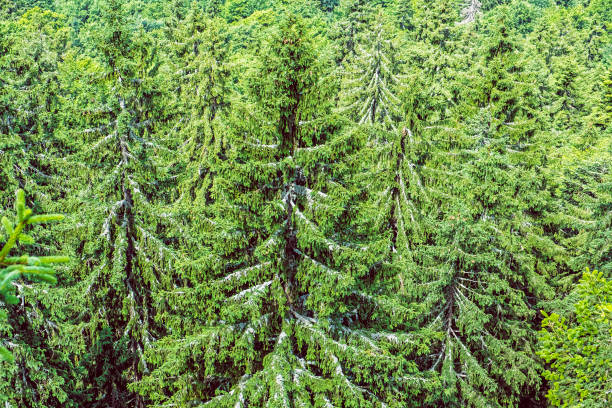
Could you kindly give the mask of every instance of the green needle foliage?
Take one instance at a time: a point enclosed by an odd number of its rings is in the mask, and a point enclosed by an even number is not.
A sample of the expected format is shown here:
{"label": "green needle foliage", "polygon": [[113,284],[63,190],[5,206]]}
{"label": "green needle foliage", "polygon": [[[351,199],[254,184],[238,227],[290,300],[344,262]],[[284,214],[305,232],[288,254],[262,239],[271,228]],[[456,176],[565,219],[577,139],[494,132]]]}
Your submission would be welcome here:
{"label": "green needle foliage", "polygon": [[372,14],[372,8],[368,1],[361,0],[340,0],[337,10],[345,17],[338,22],[333,31],[333,37],[338,44],[337,57],[339,63],[346,58],[355,56],[356,52],[356,45],[360,36],[361,36],[371,20]]}
{"label": "green needle foliage", "polygon": [[354,57],[349,57],[344,65],[346,72],[341,94],[342,104],[341,114],[349,116],[356,122],[360,124],[369,123],[382,123],[388,128],[395,129],[395,124],[401,117],[400,110],[401,102],[397,95],[400,82],[398,71],[402,68],[397,62],[397,48],[392,42],[382,20],[382,14],[379,14],[373,29],[367,37],[357,43]]}
{"label": "green needle foliage", "polygon": [[67,46],[68,29],[65,25],[65,18],[50,11],[32,8],[15,21],[1,21],[0,26],[0,178],[0,203],[4,209],[13,200],[12,193],[19,188],[23,188],[33,197],[44,194],[58,166],[54,161],[58,150],[70,148],[54,131],[60,119],[60,91],[58,67],[61,57]]}
{"label": "green needle foliage", "polygon": [[186,167],[181,188],[182,200],[187,208],[205,210],[211,202],[211,190],[213,175],[210,165],[222,156],[224,143],[223,130],[220,126],[230,107],[230,74],[228,58],[229,39],[224,21],[217,18],[209,18],[194,4],[186,17],[172,34],[174,55],[172,59],[180,62],[175,65],[175,79],[179,96],[177,106],[178,122],[176,131],[182,141],[183,153],[182,157]]}
{"label": "green needle foliage", "polygon": [[[173,403],[186,404],[195,400],[206,401],[205,406],[239,406],[254,405],[289,406],[293,404],[344,404],[348,406],[373,406],[406,399],[402,392],[424,381],[415,371],[415,366],[401,358],[401,353],[410,347],[411,335],[378,328],[371,315],[378,302],[360,282],[368,274],[369,252],[356,236],[335,233],[351,214],[342,196],[350,195],[342,181],[342,163],[332,160],[356,147],[351,139],[334,140],[329,138],[330,120],[317,106],[322,90],[316,88],[320,75],[307,33],[299,19],[289,14],[268,43],[256,70],[257,79],[253,91],[261,117],[277,118],[272,124],[253,127],[244,139],[236,141],[230,155],[231,167],[224,168],[216,182],[216,206],[219,210],[216,222],[223,240],[213,242],[213,248],[219,259],[214,261],[204,298],[206,325],[197,333],[182,339],[168,339],[173,343],[152,375],[164,378],[179,373],[183,379],[174,385]],[[195,384],[188,368],[198,360],[204,364]],[[382,378],[393,376],[393,387],[384,384]],[[380,310],[381,320],[390,311]],[[312,137],[313,127],[319,128]]]}
{"label": "green needle foliage", "polygon": [[[162,135],[164,114],[160,111],[162,82],[159,76],[160,64],[155,40],[142,31],[134,32],[120,2],[110,0],[103,10],[104,25],[93,33],[93,44],[101,60],[77,59],[76,64],[87,67],[88,74],[72,83],[72,113],[67,131],[80,142],[80,148],[71,159],[81,193],[69,203],[80,226],[72,236],[76,254],[82,259],[82,266],[73,271],[77,281],[71,292],[73,307],[83,308],[72,323],[87,333],[79,344],[86,350],[80,363],[87,373],[83,379],[84,397],[90,406],[115,406],[129,400],[131,406],[144,407],[143,399],[127,390],[127,384],[141,378],[148,369],[144,353],[158,334],[165,331],[156,320],[156,291],[167,288],[171,280],[171,266],[177,256],[168,237],[174,224],[165,204],[165,181],[168,176],[164,166],[171,154]],[[78,330],[74,326],[66,331]]]}
{"label": "green needle foliage", "polygon": [[[15,216],[13,221],[3,215],[1,220],[3,229],[0,233],[0,240],[3,244],[0,250],[0,296],[4,306],[14,305],[20,301],[15,292],[14,282],[22,277],[26,277],[38,281],[55,284],[57,281],[53,267],[54,264],[68,262],[68,258],[64,256],[34,256],[15,249],[18,244],[25,245],[31,245],[35,243],[34,239],[25,233],[26,226],[62,220],[64,216],[60,214],[50,214],[34,215],[31,209],[26,207],[24,190],[17,190],[15,204]],[[0,360],[12,362],[13,357],[10,351],[5,347],[6,343],[0,345]],[[5,320],[7,316],[6,310],[0,310],[0,319]]]}
{"label": "green needle foliage", "polygon": [[[609,0],[205,0],[0,0],[0,218],[6,217],[1,230],[0,406],[13,408],[90,407],[526,407],[607,405],[609,350],[605,292],[612,270],[612,44]],[[73,255],[51,287],[31,280],[55,280],[51,268],[58,252]],[[34,214],[64,213],[69,222],[29,227],[28,221],[51,221]],[[16,190],[24,190],[30,215],[20,192],[16,216],[8,211]],[[586,266],[601,271],[580,279]]]}

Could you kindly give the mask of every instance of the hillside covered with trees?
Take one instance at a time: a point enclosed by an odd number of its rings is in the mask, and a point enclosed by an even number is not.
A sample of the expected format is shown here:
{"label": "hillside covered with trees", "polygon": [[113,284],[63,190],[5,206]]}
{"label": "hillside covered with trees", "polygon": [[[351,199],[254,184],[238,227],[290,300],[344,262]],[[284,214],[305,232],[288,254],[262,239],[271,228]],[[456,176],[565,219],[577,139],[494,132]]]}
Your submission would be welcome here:
{"label": "hillside covered with trees", "polygon": [[612,1],[599,0],[0,0],[0,406],[8,408],[84,407],[337,408],[386,407],[610,407],[612,401]]}

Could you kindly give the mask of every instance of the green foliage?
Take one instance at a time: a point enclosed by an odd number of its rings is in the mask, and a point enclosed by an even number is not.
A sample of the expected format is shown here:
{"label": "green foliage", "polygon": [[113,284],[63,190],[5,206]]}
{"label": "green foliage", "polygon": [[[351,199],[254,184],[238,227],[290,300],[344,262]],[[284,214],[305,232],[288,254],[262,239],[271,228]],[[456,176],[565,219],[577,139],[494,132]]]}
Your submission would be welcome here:
{"label": "green foliage", "polygon": [[[609,1],[487,0],[200,0],[0,1],[0,209],[13,204],[13,191],[23,189],[34,214],[65,212],[70,222],[23,231],[4,260],[23,260],[0,268],[11,280],[3,305],[12,301],[0,322],[2,354],[15,362],[0,362],[0,405],[11,407],[279,406],[331,407],[543,407],[547,390],[557,404],[597,404],[606,381],[589,374],[603,369],[592,360],[607,361],[605,337],[609,325],[586,286],[598,291],[612,270],[611,42]],[[74,253],[53,287],[29,283],[28,271],[53,280],[49,267],[55,253]],[[550,371],[536,352],[541,309],[559,313],[545,320]],[[44,221],[44,216],[26,215],[25,204],[1,226],[8,245],[21,220]],[[585,265],[596,265],[603,275],[593,275],[573,290]],[[566,347],[576,359],[564,359],[553,347]],[[39,257],[21,258],[27,244]],[[580,344],[600,335],[596,348]]]}
{"label": "green foliage", "polygon": [[256,11],[270,8],[274,4],[274,0],[226,0],[223,11],[224,16],[229,22],[248,17]]}
{"label": "green foliage", "polygon": [[[14,305],[20,302],[15,292],[14,282],[24,276],[42,282],[56,284],[55,273],[53,269],[53,264],[69,262],[66,256],[35,256],[15,250],[17,245],[33,245],[35,242],[33,238],[25,233],[26,226],[61,220],[65,217],[60,214],[50,214],[34,215],[31,209],[26,206],[24,190],[18,190],[16,194],[14,220],[11,220],[4,215],[1,220],[3,229],[0,233],[0,240],[3,244],[0,250],[0,297],[4,305]],[[2,360],[12,362],[13,358],[11,352],[0,343],[0,356]],[[6,319],[7,315],[5,310],[0,310],[0,319]]]}
{"label": "green foliage", "polygon": [[544,313],[545,318],[542,322],[542,329],[539,333],[538,354],[551,366],[542,374],[552,384],[546,396],[552,405],[556,407],[604,407],[610,404],[610,390],[612,362],[612,281],[596,270],[591,272],[587,269],[575,290],[575,300],[571,316],[562,316],[556,313],[548,314]]}
{"label": "green foliage", "polygon": [[348,56],[354,56],[356,51],[356,44],[361,34],[365,31],[371,20],[372,14],[372,7],[367,1],[361,0],[342,0],[337,8],[338,12],[344,17],[337,21],[332,32],[332,37],[337,44],[337,62],[343,61]]}
{"label": "green foliage", "polygon": [[74,307],[91,311],[84,320],[77,318],[68,325],[66,332],[80,329],[87,332],[75,345],[87,351],[80,363],[88,374],[83,380],[82,395],[90,406],[109,406],[134,397],[134,406],[143,406],[144,401],[127,389],[127,384],[140,378],[147,369],[144,353],[154,337],[165,331],[155,319],[155,293],[168,287],[172,278],[169,272],[176,255],[168,238],[173,227],[172,214],[167,214],[167,164],[172,157],[170,138],[166,138],[165,113],[161,108],[166,102],[162,75],[166,74],[155,39],[133,25],[124,12],[120,1],[108,1],[103,8],[103,26],[96,26],[91,37],[98,56],[98,60],[71,55],[65,61],[88,73],[75,79],[69,69],[65,79],[69,95],[67,109],[70,113],[62,130],[78,142],[78,149],[68,164],[82,193],[67,203],[80,227],[71,232],[70,243],[84,264],[72,271],[76,281],[70,292]]}
{"label": "green foliage", "polygon": [[344,65],[345,69],[344,80],[340,96],[342,105],[341,114],[347,115],[357,123],[381,123],[389,129],[395,128],[395,124],[401,117],[400,109],[401,101],[397,96],[401,78],[397,74],[402,68],[397,60],[398,48],[392,41],[389,34],[389,29],[384,25],[381,12],[374,22],[375,26],[369,34],[357,42],[355,55],[346,59]]}
{"label": "green foliage", "polygon": [[8,207],[13,191],[22,187],[33,196],[44,192],[57,166],[53,161],[53,153],[63,149],[69,150],[65,141],[53,133],[59,121],[60,102],[58,74],[58,66],[62,54],[67,46],[68,31],[64,24],[64,17],[55,13],[35,8],[21,16],[16,22],[0,22],[0,79],[0,180],[1,189],[0,202],[3,207]]}

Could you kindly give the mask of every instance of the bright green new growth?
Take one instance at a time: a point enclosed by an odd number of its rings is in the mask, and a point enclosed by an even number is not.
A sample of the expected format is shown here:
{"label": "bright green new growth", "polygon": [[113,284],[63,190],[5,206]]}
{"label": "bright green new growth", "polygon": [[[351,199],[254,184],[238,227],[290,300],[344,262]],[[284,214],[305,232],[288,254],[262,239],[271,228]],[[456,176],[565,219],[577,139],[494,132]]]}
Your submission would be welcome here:
{"label": "bright green new growth", "polygon": [[[4,242],[0,250],[0,300],[6,305],[12,305],[18,302],[12,282],[20,278],[25,277],[52,284],[56,284],[55,272],[52,265],[68,262],[69,258],[64,256],[44,256],[38,257],[24,253],[14,254],[17,244],[30,245],[35,243],[34,239],[24,232],[27,225],[31,225],[63,220],[64,216],[60,214],[33,215],[32,209],[27,208],[25,200],[25,194],[23,190],[18,190],[16,194],[15,207],[15,217],[13,222],[5,216],[1,219],[3,230],[0,230],[0,242]],[[4,345],[0,343],[0,359],[7,361],[12,361],[13,357],[10,351],[6,349]],[[0,309],[0,319],[5,320],[7,316],[6,311]],[[9,256],[12,250],[14,255]]]}
{"label": "bright green new growth", "polygon": [[575,296],[569,297],[576,300],[573,304],[572,316],[562,316],[556,313],[544,314],[545,318],[542,323],[542,329],[539,333],[539,346],[538,353],[551,367],[544,372],[544,377],[552,384],[546,396],[552,405],[556,407],[595,408],[609,407],[612,402],[612,320],[612,281],[596,270],[591,272],[587,269],[575,290]]}

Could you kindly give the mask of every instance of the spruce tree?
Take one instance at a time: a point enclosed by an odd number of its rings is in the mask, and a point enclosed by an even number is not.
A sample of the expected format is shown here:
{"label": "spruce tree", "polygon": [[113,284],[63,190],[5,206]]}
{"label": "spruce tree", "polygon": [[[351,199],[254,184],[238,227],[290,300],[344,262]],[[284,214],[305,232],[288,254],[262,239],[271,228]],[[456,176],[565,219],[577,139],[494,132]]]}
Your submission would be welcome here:
{"label": "spruce tree", "polygon": [[469,25],[457,25],[458,13],[454,1],[435,1],[423,0],[415,3],[415,14],[413,19],[414,29],[409,33],[411,41],[407,44],[405,54],[402,59],[407,61],[407,68],[410,77],[417,77],[424,87],[425,97],[430,107],[427,122],[439,124],[444,123],[448,118],[451,110],[459,101],[460,88],[456,85],[464,74],[469,61],[463,61],[458,55],[465,55],[466,60],[470,58],[469,54],[474,53],[473,48],[469,43],[460,48],[459,38],[462,30],[469,30]]}
{"label": "spruce tree", "polygon": [[12,199],[13,191],[19,188],[32,191],[29,196],[46,192],[45,186],[49,184],[56,167],[53,162],[61,148],[69,148],[64,141],[53,133],[59,119],[60,101],[60,93],[58,77],[58,64],[67,46],[68,31],[63,17],[55,13],[34,8],[13,22],[2,22],[1,28],[0,89],[0,183],[3,187],[0,193],[0,204],[7,208]]}
{"label": "spruce tree", "polygon": [[450,38],[451,32],[450,26],[458,21],[458,12],[455,1],[450,0],[446,0],[439,2],[428,0],[417,1],[414,23],[416,28],[414,34],[416,40],[426,42],[437,45],[439,48],[437,52],[443,51],[447,43]]}
{"label": "spruce tree", "polygon": [[336,42],[338,47],[337,52],[336,62],[341,63],[345,58],[354,56],[356,52],[356,45],[359,38],[364,31],[367,31],[372,15],[372,8],[367,1],[361,0],[341,0],[337,9],[342,14],[342,18],[336,23],[332,32],[332,37]]}
{"label": "spruce tree", "polygon": [[[32,210],[26,206],[25,194],[23,190],[18,190],[16,194],[14,216],[14,220],[10,220],[7,216],[3,216],[1,220],[3,229],[0,233],[0,239],[3,243],[0,249],[0,300],[3,307],[17,304],[20,300],[16,295],[16,288],[20,285],[16,282],[22,277],[26,277],[53,284],[57,282],[53,268],[54,264],[67,262],[68,258],[64,256],[34,256],[15,249],[21,246],[34,244],[34,239],[29,235],[25,233],[27,226],[61,220],[65,217],[60,214],[49,214],[35,215]],[[0,346],[0,361],[14,362],[14,357],[6,347],[7,343],[12,343],[2,339]],[[6,310],[0,310],[0,319],[3,326],[8,316]],[[13,342],[12,348],[16,346]]]}
{"label": "spruce tree", "polygon": [[[562,265],[564,250],[545,234],[543,226],[538,224],[535,215],[548,213],[545,178],[538,173],[543,157],[534,146],[538,129],[536,96],[531,89],[528,74],[524,71],[516,43],[501,23],[495,33],[480,53],[483,57],[482,65],[477,67],[483,78],[480,89],[466,88],[464,98],[475,98],[458,107],[466,123],[437,148],[446,150],[444,161],[436,162],[435,157],[427,164],[437,169],[438,177],[426,177],[425,184],[451,182],[444,196],[437,196],[439,210],[423,245],[418,246],[413,256],[419,266],[416,271],[436,271],[431,273],[416,272],[406,286],[412,289],[412,298],[426,310],[422,324],[442,335],[429,358],[421,361],[423,367],[439,373],[443,385],[438,403],[447,406],[518,406],[522,398],[527,400],[536,393],[540,385],[538,374],[540,367],[533,350],[533,322],[539,301],[550,298],[552,293],[544,278],[555,272],[544,264]],[[446,177],[440,172],[446,168]]]}
{"label": "spruce tree", "polygon": [[404,121],[397,124],[401,129],[389,130],[377,125],[360,125],[357,130],[366,134],[367,145],[359,152],[359,168],[353,182],[361,188],[362,194],[358,218],[366,236],[373,240],[370,246],[380,248],[372,253],[378,255],[370,273],[368,284],[371,295],[387,311],[393,312],[388,324],[407,338],[411,338],[414,346],[405,350],[405,359],[414,361],[421,369],[421,381],[412,389],[413,397],[402,406],[428,406],[436,403],[436,396],[439,391],[439,381],[428,372],[425,362],[434,350],[429,349],[439,335],[432,327],[423,324],[423,318],[433,306],[426,302],[415,302],[415,293],[428,290],[432,282],[422,282],[430,279],[435,280],[439,272],[437,268],[421,263],[422,251],[427,249],[428,238],[437,226],[437,215],[440,211],[441,201],[451,196],[452,192],[440,180],[449,176],[443,171],[437,171],[427,166],[438,152],[422,125],[418,112],[426,103],[418,97],[420,85],[415,84],[405,97],[409,110]]}
{"label": "spruce tree", "polygon": [[[232,118],[233,114],[229,109],[230,93],[230,72],[227,53],[228,37],[224,22],[217,18],[209,18],[194,4],[183,21],[168,36],[172,53],[169,61],[178,61],[172,64],[176,98],[172,103],[172,134],[179,142],[179,153],[174,159],[173,167],[177,168],[177,196],[170,210],[180,227],[174,230],[175,237],[182,253],[187,255],[174,265],[180,271],[171,287],[160,290],[158,294],[166,305],[164,312],[158,319],[169,329],[167,335],[159,339],[153,353],[171,353],[174,349],[173,339],[198,333],[204,325],[202,320],[206,309],[202,307],[202,293],[208,290],[207,271],[209,267],[210,246],[218,237],[214,231],[213,184],[221,162],[226,159],[227,141],[226,123],[243,119]],[[136,391],[157,401],[160,397],[156,375],[152,375],[135,385]],[[191,386],[198,387],[192,384],[184,387],[183,392],[189,395]],[[181,380],[169,388],[181,387]]]}
{"label": "spruce tree", "polygon": [[[39,317],[40,309],[24,301],[24,287],[32,286],[30,282],[44,282],[53,284],[57,282],[54,269],[55,264],[69,262],[66,256],[42,256],[29,255],[30,251],[24,247],[36,245],[35,239],[28,234],[34,225],[61,220],[65,217],[60,214],[36,214],[26,205],[25,192],[19,189],[16,194],[14,215],[2,210],[0,237],[0,401],[6,406],[23,406],[40,407],[55,405],[74,406],[69,398],[70,391],[63,388],[68,385],[72,387],[70,375],[62,371],[70,367],[70,362],[62,352],[50,344],[40,344],[53,336],[38,333],[45,330],[45,326],[40,324],[40,320],[48,317],[47,313]],[[58,355],[54,357],[45,356],[50,350],[54,350]],[[36,373],[43,368],[43,375]],[[53,327],[54,323],[49,321],[49,326]]]}
{"label": "spruce tree", "polygon": [[[612,120],[612,69],[609,68],[602,79],[600,92],[596,93],[599,100],[588,117],[584,118],[585,126],[591,129],[583,143],[577,144],[570,150],[573,154],[565,154],[560,158],[567,162],[570,157],[575,164],[565,166],[565,173],[562,179],[563,193],[568,195],[564,201],[567,206],[566,213],[582,216],[572,217],[572,221],[580,226],[585,233],[573,238],[571,244],[577,248],[578,255],[574,261],[574,270],[578,271],[585,265],[596,267],[608,277],[612,274],[612,168],[609,164],[612,160],[611,133],[610,127],[604,125]],[[588,150],[588,156],[584,158],[583,150]]]}
{"label": "spruce tree", "polygon": [[572,288],[576,281],[580,267],[586,265],[601,265],[600,271],[608,276],[612,273],[612,242],[611,238],[612,224],[611,210],[612,196],[612,169],[609,164],[612,157],[612,152],[601,150],[596,153],[592,153],[593,159],[589,161],[579,160],[563,169],[563,173],[558,175],[561,180],[560,187],[564,201],[564,216],[568,219],[566,229],[575,233],[568,234],[567,245],[574,249],[575,255],[571,262],[573,273],[560,282],[561,295]]}
{"label": "spruce tree", "polygon": [[348,59],[344,67],[346,71],[342,87],[341,102],[341,112],[349,115],[356,123],[381,123],[388,129],[396,129],[395,125],[401,116],[400,111],[401,102],[397,95],[400,84],[398,53],[397,48],[393,43],[382,19],[382,13],[379,12],[374,28],[363,36],[356,46],[356,53],[354,57]]}
{"label": "spruce tree", "polygon": [[224,22],[217,18],[209,18],[194,4],[174,35],[175,39],[173,60],[181,62],[174,65],[176,90],[178,94],[177,113],[175,131],[182,141],[183,153],[181,158],[185,163],[186,167],[180,190],[181,198],[187,207],[201,207],[210,203],[210,188],[212,184],[211,164],[223,154],[223,129],[220,124],[229,107],[230,87],[230,74],[228,58],[228,46],[229,39]]}
{"label": "spruce tree", "polygon": [[71,272],[77,280],[70,294],[73,311],[70,323],[82,329],[67,326],[66,332],[83,334],[73,340],[84,352],[80,361],[86,373],[83,377],[83,398],[91,407],[124,406],[145,407],[144,399],[128,390],[128,384],[139,379],[148,369],[144,352],[164,329],[156,320],[156,314],[164,305],[154,294],[169,286],[172,278],[171,267],[175,254],[169,236],[174,224],[166,209],[168,180],[166,165],[169,153],[160,130],[164,129],[164,83],[159,73],[161,64],[154,39],[143,31],[135,32],[119,1],[110,0],[104,4],[102,24],[91,27],[95,32],[94,45],[101,61],[74,56],[66,63],[74,66],[76,72],[67,72],[66,87],[70,95],[64,131],[80,142],[79,150],[69,160],[79,184],[79,195],[65,202],[78,226],[70,235],[72,246],[81,263]]}
{"label": "spruce tree", "polygon": [[394,3],[393,13],[400,29],[405,30],[411,30],[415,27],[413,26],[414,10],[414,0],[396,0]]}
{"label": "spruce tree", "polygon": [[219,16],[222,11],[223,5],[224,7],[225,0],[208,0],[207,4],[206,5],[206,11],[210,16],[215,17]]}
{"label": "spruce tree", "polygon": [[[27,204],[36,213],[63,211],[54,202],[69,190],[62,179],[61,157],[72,150],[71,142],[54,132],[60,120],[62,93],[59,79],[62,55],[68,47],[69,32],[65,17],[51,11],[34,8],[20,15],[14,15],[14,20],[0,22],[0,142],[0,208],[8,208],[13,202],[15,188],[26,190]],[[77,374],[69,353],[57,340],[58,328],[62,318],[60,311],[63,302],[56,290],[50,292],[43,287],[19,280],[14,286],[19,303],[8,309],[9,337],[16,363],[0,369],[0,404],[39,407],[61,404],[73,407],[72,391]],[[32,230],[33,250],[41,256],[51,256],[57,253],[62,229],[70,227],[60,225],[52,230],[48,228],[36,228]],[[60,287],[64,281],[63,273],[60,278]]]}
{"label": "spruce tree", "polygon": [[[184,338],[168,339],[163,355],[156,354],[159,367],[152,374],[148,387],[162,405],[166,403],[183,404],[205,400],[204,406],[311,406],[315,405],[378,406],[384,402],[405,401],[411,388],[423,380],[414,373],[415,366],[402,357],[412,346],[409,334],[393,332],[387,324],[394,315],[369,294],[366,281],[372,250],[364,247],[360,237],[348,228],[341,232],[352,214],[345,200],[352,192],[342,183],[347,163],[341,158],[355,148],[358,141],[351,137],[331,138],[332,122],[328,123],[319,103],[326,100],[325,90],[317,88],[320,75],[308,33],[298,18],[289,14],[267,44],[252,80],[259,121],[248,124],[250,134],[241,132],[234,138],[228,159],[215,182],[215,222],[219,229],[213,250],[207,290],[203,293],[204,323],[198,332]],[[178,374],[178,381],[158,393],[154,389]],[[373,312],[380,316],[380,325],[375,322]]]}

